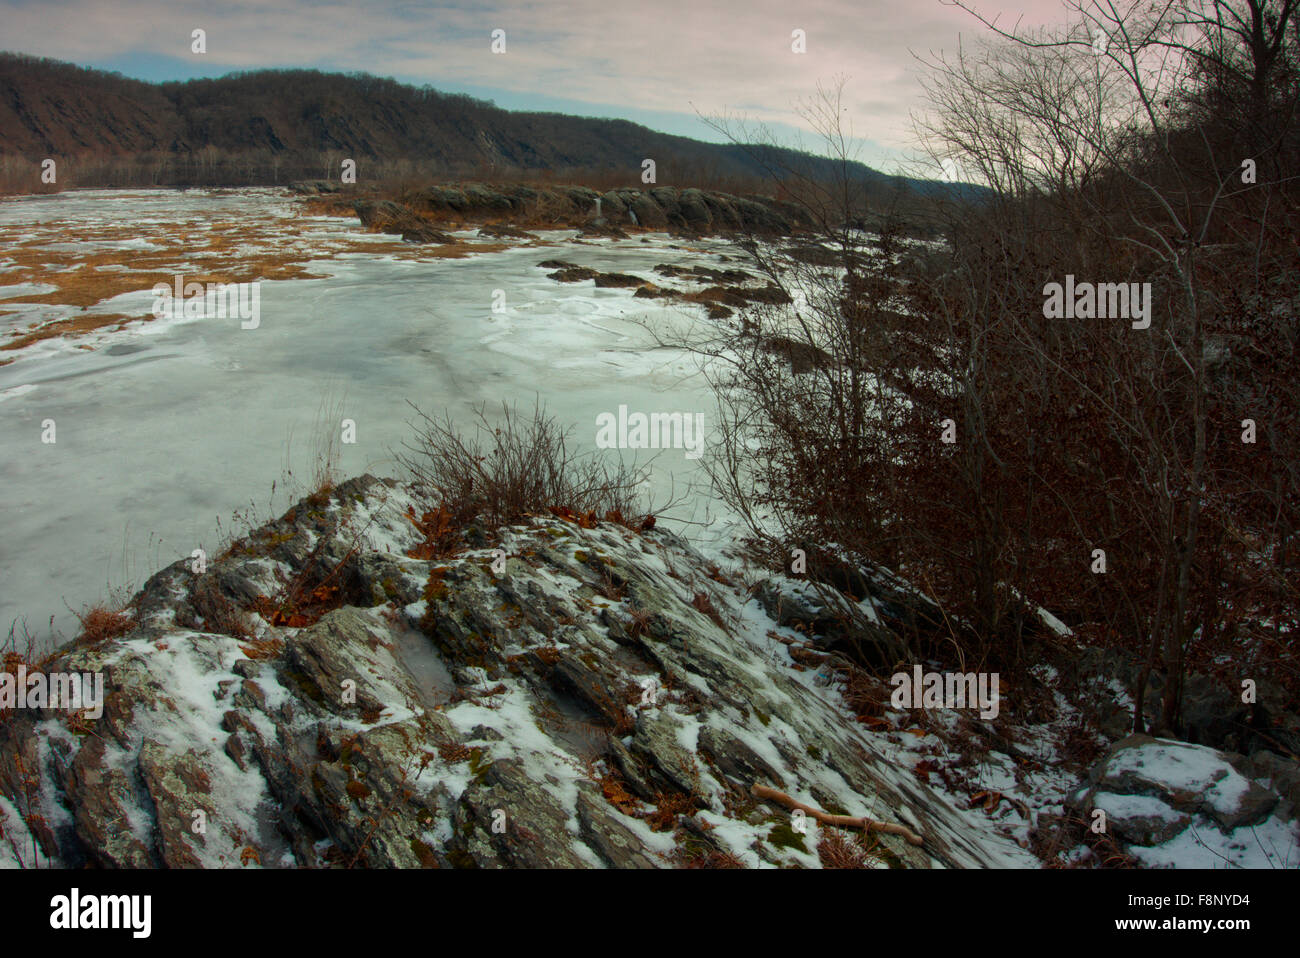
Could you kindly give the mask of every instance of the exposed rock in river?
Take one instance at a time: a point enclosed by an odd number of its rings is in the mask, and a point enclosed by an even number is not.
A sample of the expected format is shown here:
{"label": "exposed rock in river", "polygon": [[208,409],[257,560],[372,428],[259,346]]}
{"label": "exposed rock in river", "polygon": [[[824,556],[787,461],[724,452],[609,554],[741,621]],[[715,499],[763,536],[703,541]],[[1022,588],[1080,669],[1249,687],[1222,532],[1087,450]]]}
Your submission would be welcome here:
{"label": "exposed rock in river", "polygon": [[398,234],[416,242],[450,242],[431,225],[444,221],[491,223],[504,229],[577,227],[595,235],[624,235],[622,227],[635,226],[655,230],[670,230],[691,236],[728,233],[786,236],[811,226],[808,214],[799,206],[763,196],[739,196],[713,191],[656,187],[647,190],[619,189],[600,194],[585,187],[552,187],[537,189],[519,185],[466,184],[455,186],[436,186],[406,192],[397,197],[345,191],[319,180],[293,184],[294,192],[315,197],[341,211],[350,205],[367,228]]}

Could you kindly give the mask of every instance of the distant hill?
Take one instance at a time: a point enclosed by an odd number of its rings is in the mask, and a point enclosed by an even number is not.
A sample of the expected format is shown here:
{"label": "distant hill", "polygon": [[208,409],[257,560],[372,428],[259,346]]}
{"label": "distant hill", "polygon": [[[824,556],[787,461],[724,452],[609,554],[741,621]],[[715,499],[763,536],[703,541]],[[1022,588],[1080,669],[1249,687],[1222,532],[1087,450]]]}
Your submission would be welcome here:
{"label": "distant hill", "polygon": [[[301,177],[337,177],[342,157],[353,158],[362,176],[458,176],[609,171],[633,184],[646,157],[656,160],[658,183],[729,186],[766,177],[765,164],[793,167],[818,179],[831,174],[832,161],[788,150],[709,143],[657,132],[632,122],[548,113],[507,111],[485,101],[368,75],[276,70],[236,73],[220,78],[154,84],[49,59],[2,52],[0,56],[0,155],[33,161],[52,156],[72,158],[76,185],[162,185],[282,183]],[[883,193],[913,182],[854,163],[852,170],[874,192]]]}

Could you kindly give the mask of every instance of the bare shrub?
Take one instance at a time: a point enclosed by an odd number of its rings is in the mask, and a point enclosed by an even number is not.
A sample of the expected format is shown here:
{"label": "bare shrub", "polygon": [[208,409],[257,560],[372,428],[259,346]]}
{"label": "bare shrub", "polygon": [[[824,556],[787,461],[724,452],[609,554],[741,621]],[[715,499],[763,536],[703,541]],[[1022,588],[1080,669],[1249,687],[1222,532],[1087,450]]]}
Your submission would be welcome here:
{"label": "bare shrub", "polygon": [[[1056,39],[997,31],[990,45],[932,64],[924,132],[935,159],[956,160],[985,190],[952,190],[933,210],[944,241],[918,245],[877,209],[878,239],[855,229],[862,220],[834,90],[808,116],[844,167],[844,187],[801,196],[818,228],[802,250],[775,243],[749,245],[759,270],[792,294],[793,305],[759,304],[683,343],[703,355],[721,403],[710,466],[721,491],[750,524],[772,564],[789,567],[792,547],[806,549],[810,579],[815,548],[842,562],[824,578],[843,594],[863,599],[862,579],[842,567],[889,568],[931,597],[939,614],[882,623],[905,642],[905,655],[1022,674],[1052,640],[1035,607],[1049,608],[1086,643],[1121,649],[1139,664],[1133,700],[1163,672],[1157,730],[1178,734],[1184,676],[1194,668],[1236,681],[1258,672],[1300,691],[1300,677],[1284,637],[1300,620],[1294,574],[1300,511],[1300,420],[1292,380],[1296,362],[1295,187],[1281,160],[1300,138],[1300,54],[1260,0],[1244,0],[1254,32],[1228,29],[1211,18],[1171,23],[1168,4],[1087,7],[1112,42],[1099,54],[1090,28]],[[1146,315],[1052,316],[1044,306],[1049,284],[1067,280],[1150,289]],[[1243,175],[1243,156],[1258,164],[1257,180]]]}
{"label": "bare shrub", "polygon": [[594,452],[576,452],[571,437],[572,429],[564,429],[538,400],[531,413],[521,412],[517,404],[503,403],[500,421],[492,423],[485,404],[475,408],[473,430],[462,433],[448,414],[437,420],[410,403],[417,415],[413,437],[396,456],[432,507],[446,510],[451,523],[458,526],[477,519],[495,528],[556,507],[601,518],[614,513],[630,522],[647,514],[636,490],[646,478],[648,467],[610,462]]}

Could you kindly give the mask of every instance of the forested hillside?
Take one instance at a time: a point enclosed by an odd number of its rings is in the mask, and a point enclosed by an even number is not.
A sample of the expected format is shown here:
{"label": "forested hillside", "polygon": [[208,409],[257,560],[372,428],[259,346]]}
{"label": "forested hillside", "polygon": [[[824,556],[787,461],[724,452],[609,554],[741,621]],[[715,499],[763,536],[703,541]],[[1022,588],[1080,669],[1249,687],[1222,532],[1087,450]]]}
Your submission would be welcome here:
{"label": "forested hillside", "polygon": [[[815,176],[828,170],[829,161],[774,148],[708,143],[661,133],[628,121],[502,110],[489,102],[369,75],[270,70],[233,74],[220,78],[153,84],[53,60],[0,53],[0,161],[11,187],[45,157],[65,157],[76,185],[276,184],[306,177],[337,177],[343,158],[356,160],[360,176],[500,176],[512,173],[612,174],[621,186],[637,184],[644,159],[655,159],[657,183],[753,187],[774,167],[799,166]],[[904,181],[855,164],[862,178],[883,192]]]}

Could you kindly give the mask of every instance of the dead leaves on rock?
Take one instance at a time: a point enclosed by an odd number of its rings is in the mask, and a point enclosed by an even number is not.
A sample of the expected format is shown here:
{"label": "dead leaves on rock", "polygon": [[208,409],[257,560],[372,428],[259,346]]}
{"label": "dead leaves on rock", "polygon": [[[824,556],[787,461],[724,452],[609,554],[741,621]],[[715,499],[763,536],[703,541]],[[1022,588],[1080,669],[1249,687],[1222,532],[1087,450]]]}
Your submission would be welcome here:
{"label": "dead leaves on rock", "polygon": [[405,515],[422,537],[422,542],[407,552],[408,557],[425,560],[450,556],[462,546],[461,536],[451,513],[444,504],[435,510],[427,511],[417,518],[413,507],[408,506]]}
{"label": "dead leaves on rock", "polygon": [[1029,811],[1027,806],[1024,802],[1006,795],[1000,792],[991,790],[983,790],[972,795],[968,807],[973,809],[978,806],[982,806],[985,812],[991,815],[997,810],[1004,800],[1024,819],[1029,820]]}

